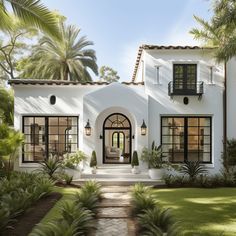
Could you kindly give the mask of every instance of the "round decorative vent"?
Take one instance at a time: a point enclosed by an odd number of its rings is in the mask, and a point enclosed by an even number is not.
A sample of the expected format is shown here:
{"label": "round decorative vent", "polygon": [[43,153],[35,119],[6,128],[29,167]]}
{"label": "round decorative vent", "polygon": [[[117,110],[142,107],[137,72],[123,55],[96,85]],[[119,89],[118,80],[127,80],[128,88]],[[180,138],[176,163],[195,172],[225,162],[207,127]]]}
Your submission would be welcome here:
{"label": "round decorative vent", "polygon": [[50,104],[53,105],[56,103],[56,96],[55,95],[51,95],[50,98]]}
{"label": "round decorative vent", "polygon": [[183,103],[186,105],[188,105],[189,101],[189,98],[188,97],[184,97],[183,99]]}

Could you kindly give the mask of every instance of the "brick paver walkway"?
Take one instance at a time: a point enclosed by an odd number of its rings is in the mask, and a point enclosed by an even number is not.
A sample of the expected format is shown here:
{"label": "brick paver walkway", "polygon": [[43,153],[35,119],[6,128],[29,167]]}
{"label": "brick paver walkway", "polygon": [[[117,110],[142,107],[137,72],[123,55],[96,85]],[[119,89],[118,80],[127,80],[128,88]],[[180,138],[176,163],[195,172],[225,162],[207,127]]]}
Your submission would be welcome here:
{"label": "brick paver walkway", "polygon": [[100,204],[96,222],[96,226],[97,230],[92,234],[95,236],[135,236],[135,224],[131,216],[130,199],[130,187],[122,186],[108,186],[102,188],[103,194],[103,199]]}

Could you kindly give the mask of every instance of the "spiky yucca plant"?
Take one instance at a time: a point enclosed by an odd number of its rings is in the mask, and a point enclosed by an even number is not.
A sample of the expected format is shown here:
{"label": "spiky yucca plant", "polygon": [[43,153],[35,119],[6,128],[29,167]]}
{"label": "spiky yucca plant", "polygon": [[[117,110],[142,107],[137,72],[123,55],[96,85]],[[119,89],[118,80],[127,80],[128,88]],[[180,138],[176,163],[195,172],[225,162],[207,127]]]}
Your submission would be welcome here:
{"label": "spiky yucca plant", "polygon": [[81,191],[85,191],[91,194],[96,195],[100,200],[102,196],[101,188],[101,184],[98,183],[98,182],[91,180],[90,181],[86,181],[84,185],[81,187]]}
{"label": "spiky yucca plant", "polygon": [[56,178],[54,177],[55,173],[58,169],[62,167],[62,161],[60,160],[56,157],[54,157],[50,156],[48,159],[43,161],[39,163],[41,166],[41,167],[38,171],[49,176],[52,179]]}
{"label": "spiky yucca plant", "polygon": [[171,213],[170,209],[162,209],[156,206],[152,209],[148,209],[143,212],[143,213],[138,215],[138,220],[140,225],[141,225],[143,232],[142,236],[143,235],[150,235],[161,236],[165,235],[172,236],[177,235],[178,227],[177,228],[177,223],[173,217]]}
{"label": "spiky yucca plant", "polygon": [[185,161],[185,162],[182,167],[180,171],[182,173],[186,175],[188,175],[188,176],[190,180],[190,181],[194,181],[198,175],[206,173],[207,171],[205,167],[206,166],[201,165],[200,162],[196,161],[197,162],[193,161]]}

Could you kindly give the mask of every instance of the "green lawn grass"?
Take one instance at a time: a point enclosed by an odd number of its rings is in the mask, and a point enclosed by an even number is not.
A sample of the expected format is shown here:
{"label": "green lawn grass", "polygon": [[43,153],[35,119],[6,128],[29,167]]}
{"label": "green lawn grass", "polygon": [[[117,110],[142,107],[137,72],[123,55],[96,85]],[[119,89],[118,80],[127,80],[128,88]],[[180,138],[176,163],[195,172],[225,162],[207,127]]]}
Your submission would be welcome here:
{"label": "green lawn grass", "polygon": [[[60,205],[61,205],[63,201],[68,200],[73,201],[76,193],[80,191],[79,189],[75,188],[68,188],[58,187],[54,187],[53,193],[54,192],[58,192],[62,194],[63,195],[62,197],[54,206],[46,215],[41,221],[40,223],[45,223],[55,219],[60,218]],[[32,233],[34,229],[35,228],[33,228]]]}
{"label": "green lawn grass", "polygon": [[168,208],[172,208],[172,213],[176,219],[180,221],[180,235],[189,236],[195,236],[200,235],[209,236],[231,236],[236,235],[236,188],[223,188],[211,189],[189,188],[183,188],[173,189],[161,189],[155,190],[155,194],[156,198],[161,205]]}

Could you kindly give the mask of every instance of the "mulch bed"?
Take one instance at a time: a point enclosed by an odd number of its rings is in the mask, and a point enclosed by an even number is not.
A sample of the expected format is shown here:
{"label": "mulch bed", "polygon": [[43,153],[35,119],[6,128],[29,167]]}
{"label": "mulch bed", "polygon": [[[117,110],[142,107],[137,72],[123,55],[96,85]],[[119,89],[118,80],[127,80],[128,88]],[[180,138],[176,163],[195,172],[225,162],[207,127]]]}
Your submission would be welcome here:
{"label": "mulch bed", "polygon": [[5,236],[27,236],[32,230],[34,226],[40,222],[47,213],[55,204],[62,196],[62,194],[58,193],[52,193],[47,196],[41,199],[34,205],[29,209],[22,215],[16,218],[17,222],[15,222],[9,225],[11,227],[2,234]]}

